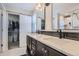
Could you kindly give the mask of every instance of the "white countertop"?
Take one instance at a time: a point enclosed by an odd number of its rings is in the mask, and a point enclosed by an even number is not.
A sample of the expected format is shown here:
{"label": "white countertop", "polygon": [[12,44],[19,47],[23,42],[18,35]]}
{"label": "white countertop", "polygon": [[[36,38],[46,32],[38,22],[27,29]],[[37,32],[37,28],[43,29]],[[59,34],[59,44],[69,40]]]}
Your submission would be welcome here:
{"label": "white countertop", "polygon": [[29,36],[33,38],[42,43],[43,43],[48,46],[59,51],[60,52],[70,56],[79,56],[79,41],[77,41],[66,39],[60,39],[57,37],[46,35],[34,33],[30,34],[28,34]]}

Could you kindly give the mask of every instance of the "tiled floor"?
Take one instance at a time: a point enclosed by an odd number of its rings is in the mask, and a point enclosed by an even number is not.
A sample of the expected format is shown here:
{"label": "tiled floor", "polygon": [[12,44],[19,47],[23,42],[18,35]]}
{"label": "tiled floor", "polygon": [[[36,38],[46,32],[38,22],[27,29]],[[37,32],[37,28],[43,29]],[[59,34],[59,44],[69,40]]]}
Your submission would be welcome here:
{"label": "tiled floor", "polygon": [[20,47],[18,48],[13,49],[3,52],[4,53],[0,53],[0,56],[19,56],[27,54],[26,53],[26,47],[22,47],[21,49]]}
{"label": "tiled floor", "polygon": [[20,47],[19,46],[19,42],[18,41],[16,42],[9,42],[8,45],[8,49],[12,49]]}

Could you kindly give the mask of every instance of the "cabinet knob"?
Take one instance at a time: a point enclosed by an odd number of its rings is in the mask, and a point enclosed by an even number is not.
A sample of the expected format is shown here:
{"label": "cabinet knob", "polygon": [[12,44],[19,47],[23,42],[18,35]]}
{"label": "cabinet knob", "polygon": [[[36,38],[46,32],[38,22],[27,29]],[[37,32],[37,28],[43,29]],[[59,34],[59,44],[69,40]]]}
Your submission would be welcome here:
{"label": "cabinet knob", "polygon": [[46,49],[42,48],[42,52],[43,51]]}
{"label": "cabinet knob", "polygon": [[47,50],[45,50],[45,53],[47,53]]}
{"label": "cabinet knob", "polygon": [[45,57],[46,56],[48,56],[48,51],[46,49],[44,52]]}
{"label": "cabinet knob", "polygon": [[35,53],[35,51],[31,50],[31,55],[34,55]]}

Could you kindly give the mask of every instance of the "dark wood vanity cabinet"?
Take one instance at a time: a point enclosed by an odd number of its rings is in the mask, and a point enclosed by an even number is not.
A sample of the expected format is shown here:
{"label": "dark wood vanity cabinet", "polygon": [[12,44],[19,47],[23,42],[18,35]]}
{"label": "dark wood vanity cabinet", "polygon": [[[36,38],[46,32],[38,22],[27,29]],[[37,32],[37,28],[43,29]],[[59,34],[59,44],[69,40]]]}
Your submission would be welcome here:
{"label": "dark wood vanity cabinet", "polygon": [[37,55],[42,56],[66,56],[66,55],[50,47],[38,41],[37,42]]}
{"label": "dark wood vanity cabinet", "polygon": [[36,51],[38,50],[36,50],[37,46],[36,43],[37,45],[37,41],[34,39],[28,36],[27,37],[27,51],[28,55],[35,56],[36,55]]}
{"label": "dark wood vanity cabinet", "polygon": [[32,56],[66,56],[66,55],[48,46],[32,38],[28,36],[27,37],[27,53]]}
{"label": "dark wood vanity cabinet", "polygon": [[31,42],[32,38],[28,36],[27,37],[27,50],[26,50],[29,56],[30,54],[31,56],[30,52],[31,54]]}
{"label": "dark wood vanity cabinet", "polygon": [[37,55],[40,56],[48,56],[48,51],[46,46],[40,42],[37,41]]}
{"label": "dark wood vanity cabinet", "polygon": [[31,53],[29,53],[33,56],[34,56],[38,55],[36,54],[37,48],[37,44],[36,46],[37,42],[36,40],[32,38],[31,43]]}
{"label": "dark wood vanity cabinet", "polygon": [[52,48],[47,46],[47,49],[49,53],[48,52],[48,56],[66,56],[66,55]]}

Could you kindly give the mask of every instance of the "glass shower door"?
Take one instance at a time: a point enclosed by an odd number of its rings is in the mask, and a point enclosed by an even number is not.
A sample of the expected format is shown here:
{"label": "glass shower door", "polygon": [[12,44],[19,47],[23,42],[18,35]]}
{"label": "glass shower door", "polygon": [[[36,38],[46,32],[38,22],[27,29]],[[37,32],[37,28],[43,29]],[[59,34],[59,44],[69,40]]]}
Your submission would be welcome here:
{"label": "glass shower door", "polygon": [[20,47],[19,46],[19,15],[8,14],[8,49],[12,49]]}

